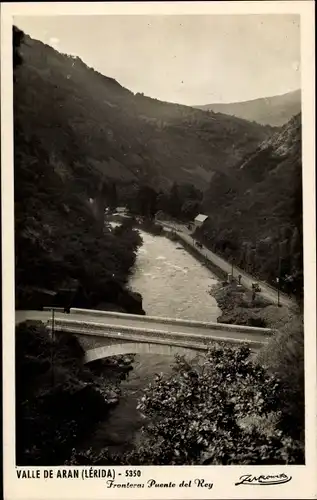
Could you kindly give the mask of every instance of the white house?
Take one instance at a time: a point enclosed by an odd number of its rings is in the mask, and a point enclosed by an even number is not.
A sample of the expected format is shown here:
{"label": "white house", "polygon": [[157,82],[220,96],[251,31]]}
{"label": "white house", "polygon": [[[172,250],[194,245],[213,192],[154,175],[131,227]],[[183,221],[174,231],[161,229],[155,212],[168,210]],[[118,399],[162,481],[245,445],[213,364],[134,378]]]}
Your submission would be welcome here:
{"label": "white house", "polygon": [[203,214],[198,214],[194,220],[194,223],[196,227],[200,227],[208,218],[208,216]]}

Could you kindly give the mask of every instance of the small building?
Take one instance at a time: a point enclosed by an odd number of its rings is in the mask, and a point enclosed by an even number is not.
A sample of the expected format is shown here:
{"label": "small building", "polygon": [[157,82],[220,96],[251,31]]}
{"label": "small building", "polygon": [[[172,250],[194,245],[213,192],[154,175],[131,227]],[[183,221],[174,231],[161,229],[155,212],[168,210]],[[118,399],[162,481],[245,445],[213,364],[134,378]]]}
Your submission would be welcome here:
{"label": "small building", "polygon": [[194,220],[194,223],[195,227],[201,227],[204,222],[208,219],[208,216],[203,214],[198,214]]}

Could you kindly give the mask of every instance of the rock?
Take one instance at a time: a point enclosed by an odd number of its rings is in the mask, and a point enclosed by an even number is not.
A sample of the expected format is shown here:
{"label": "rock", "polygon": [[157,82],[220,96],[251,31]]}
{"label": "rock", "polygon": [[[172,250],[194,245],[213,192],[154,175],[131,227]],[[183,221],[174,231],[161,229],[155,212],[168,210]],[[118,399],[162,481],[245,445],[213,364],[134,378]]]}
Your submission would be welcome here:
{"label": "rock", "polygon": [[122,361],[124,365],[131,365],[134,361],[134,359],[135,355],[129,355],[127,356],[123,356],[123,357]]}
{"label": "rock", "polygon": [[136,292],[130,291],[131,290],[122,289],[121,293],[118,294],[118,302],[120,306],[124,308],[127,313],[134,314],[145,315],[145,311],[143,310],[142,305],[143,300],[142,295]]}

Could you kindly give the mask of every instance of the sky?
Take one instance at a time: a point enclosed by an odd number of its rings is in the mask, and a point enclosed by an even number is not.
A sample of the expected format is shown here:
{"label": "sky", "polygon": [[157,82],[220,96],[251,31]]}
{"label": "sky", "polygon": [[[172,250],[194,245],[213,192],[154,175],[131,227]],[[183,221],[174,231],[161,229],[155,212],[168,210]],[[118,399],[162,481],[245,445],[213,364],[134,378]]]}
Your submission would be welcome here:
{"label": "sky", "polygon": [[114,78],[122,85],[134,92],[140,92],[157,99],[189,105],[242,101],[281,94],[300,88],[300,32],[299,15],[257,15],[164,15],[150,16],[146,15],[52,16],[48,17],[32,16],[17,17],[13,20],[17,26],[33,38],[43,41],[60,52],[78,56],[87,64],[106,76]]}

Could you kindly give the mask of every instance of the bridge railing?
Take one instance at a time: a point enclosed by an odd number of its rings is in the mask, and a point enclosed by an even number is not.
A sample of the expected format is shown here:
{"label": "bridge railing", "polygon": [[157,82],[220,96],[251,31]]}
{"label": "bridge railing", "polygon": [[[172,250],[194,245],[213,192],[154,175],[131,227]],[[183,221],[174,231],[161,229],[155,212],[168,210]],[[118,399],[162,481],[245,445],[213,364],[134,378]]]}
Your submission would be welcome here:
{"label": "bridge railing", "polygon": [[[189,333],[169,332],[162,330],[154,330],[121,326],[109,325],[102,323],[97,323],[63,319],[56,319],[54,322],[54,330],[57,331],[71,332],[77,335],[94,336],[114,338],[118,340],[126,340],[130,341],[135,340],[139,342],[160,343],[170,344],[171,343],[184,346],[193,346],[196,348],[200,347],[206,349],[211,342],[221,342],[237,344],[247,344],[256,348],[263,346],[269,340],[265,337],[260,340],[254,340],[235,337],[212,335],[197,333]],[[52,327],[52,320],[48,320],[47,326],[50,330]]]}
{"label": "bridge railing", "polygon": [[193,320],[181,319],[177,318],[161,317],[141,315],[136,315],[117,312],[74,308],[70,308],[70,314],[86,316],[86,315],[105,318],[115,318],[125,320],[131,320],[131,324],[134,321],[149,323],[166,324],[195,327],[223,331],[242,333],[262,333],[266,335],[273,335],[273,330],[268,328],[239,325],[235,325],[212,322],[204,322]]}

